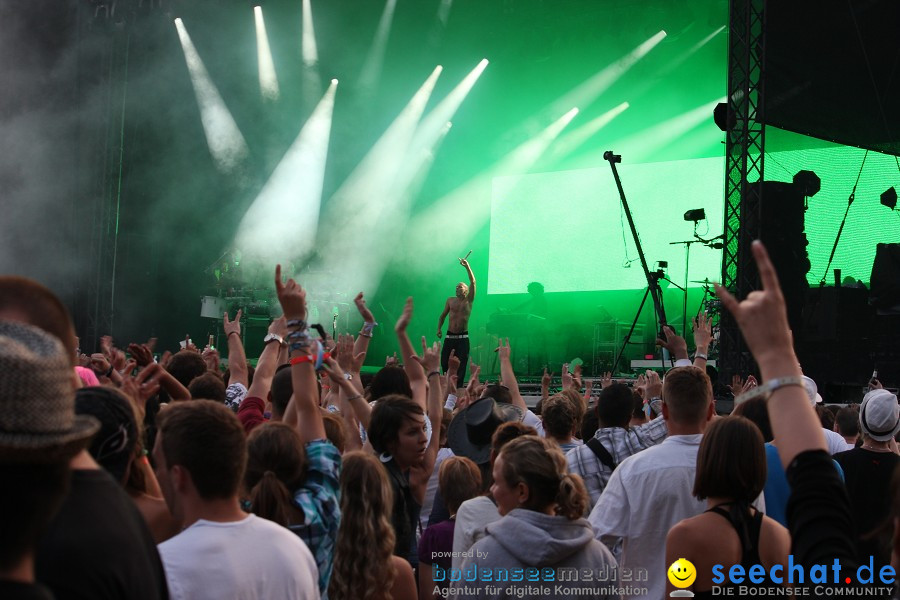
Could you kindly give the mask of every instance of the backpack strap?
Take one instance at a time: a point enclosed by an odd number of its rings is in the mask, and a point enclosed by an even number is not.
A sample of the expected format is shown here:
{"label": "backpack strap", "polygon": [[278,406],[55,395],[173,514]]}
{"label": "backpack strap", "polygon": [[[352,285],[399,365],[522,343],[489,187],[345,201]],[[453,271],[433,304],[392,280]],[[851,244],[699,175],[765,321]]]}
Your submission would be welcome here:
{"label": "backpack strap", "polygon": [[606,466],[613,471],[617,468],[617,464],[612,456],[606,448],[605,448],[600,441],[592,437],[586,444],[594,453],[602,464]]}

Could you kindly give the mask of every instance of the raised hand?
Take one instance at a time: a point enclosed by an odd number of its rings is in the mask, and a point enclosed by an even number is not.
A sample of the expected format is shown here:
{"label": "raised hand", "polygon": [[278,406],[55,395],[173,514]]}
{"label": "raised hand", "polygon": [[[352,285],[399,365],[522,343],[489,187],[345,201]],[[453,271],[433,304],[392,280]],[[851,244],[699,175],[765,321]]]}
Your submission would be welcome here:
{"label": "raised hand", "polygon": [[697,347],[708,348],[712,338],[712,323],[705,312],[692,319],[694,342]]}
{"label": "raised hand", "polygon": [[674,329],[667,325],[662,327],[665,334],[665,339],[657,337],[656,344],[668,350],[677,359],[688,357],[687,344],[684,338],[676,334]]}
{"label": "raised hand", "polygon": [[105,376],[110,370],[110,363],[106,356],[102,353],[95,353],[90,356],[92,370],[99,376]]}
{"label": "raised hand", "polygon": [[[758,383],[754,375],[750,374],[746,381],[742,386],[740,394],[746,393],[757,387]],[[738,395],[734,396],[737,397]]]}
{"label": "raised hand", "polygon": [[392,355],[386,355],[385,366],[399,366],[399,362],[396,350]]}
{"label": "raised hand", "polygon": [[219,371],[220,359],[220,355],[218,351],[214,349],[208,348],[201,353],[201,356],[206,364],[208,371],[217,372]]}
{"label": "raised hand", "polygon": [[731,384],[728,386],[734,397],[736,398],[742,393],[742,389],[744,385],[744,382],[740,374],[733,374]]}
{"label": "raised hand", "polygon": [[333,381],[336,386],[341,386],[348,382],[345,377],[345,370],[340,363],[340,361],[337,361],[332,357],[323,360],[323,367],[329,378]]}
{"label": "raised hand", "polygon": [[582,364],[576,364],[573,373],[573,384],[576,390],[580,390],[582,386]]}
{"label": "raised hand", "polygon": [[290,278],[285,282],[282,281],[281,265],[277,264],[275,274],[275,284],[277,296],[286,320],[305,320],[307,315],[306,296],[306,292],[294,279]]}
{"label": "raised hand", "polygon": [[[338,337],[336,349],[337,359],[338,363],[343,371],[347,371],[352,368],[353,360],[353,346],[355,341],[352,335],[340,334]],[[336,355],[333,351],[332,356]]]}
{"label": "raised hand", "polygon": [[562,375],[561,373],[562,387],[563,389],[567,389],[573,386],[573,378],[569,371],[569,364],[565,362],[562,366]]}
{"label": "raised hand", "polygon": [[167,350],[161,355],[159,361],[159,365],[165,369],[168,365],[172,357],[172,352]]}
{"label": "raised hand", "polygon": [[354,299],[354,302],[365,323],[374,323],[375,319],[373,314],[369,308],[367,307],[363,292],[359,292]]}
{"label": "raised hand", "polygon": [[481,386],[479,381],[480,367],[470,360],[470,379],[467,386],[467,392],[471,399],[476,399],[480,393]]}
{"label": "raised hand", "polygon": [[401,315],[395,325],[395,330],[397,333],[404,332],[407,328],[411,320],[413,312],[413,297],[408,297],[407,299]]}
{"label": "raised hand", "polygon": [[647,379],[644,374],[639,374],[636,381],[634,384],[634,387],[642,398],[647,398],[646,393]]}
{"label": "raised hand", "polygon": [[661,380],[659,374],[654,371],[648,370],[646,373],[646,385],[644,399],[650,399],[662,396],[662,391],[663,385]]}
{"label": "raised hand", "polygon": [[113,347],[113,337],[109,335],[105,335],[100,338],[100,347],[101,351],[107,358],[111,358],[112,351]]}
{"label": "raised hand", "polygon": [[548,372],[546,366],[544,368],[541,380],[541,385],[549,387],[551,383],[552,379],[552,374]]}
{"label": "raised hand", "polygon": [[505,345],[504,343],[504,339],[500,337],[499,341],[499,345],[497,349],[498,355],[499,360],[503,361],[507,361],[511,359],[511,349],[508,337],[505,340]]}
{"label": "raised hand", "polygon": [[762,243],[754,240],[751,248],[758,267],[762,289],[751,292],[743,301],[739,301],[726,289],[717,284],[716,292],[726,309],[734,315],[749,349],[760,366],[769,365],[776,366],[787,358],[794,358],[791,336],[787,318],[785,302],[775,270]]}
{"label": "raised hand", "polygon": [[447,373],[454,375],[458,373],[458,370],[461,363],[459,358],[455,355],[455,349],[452,349],[450,353],[448,358],[448,362]]}
{"label": "raised hand", "polygon": [[459,261],[461,265],[467,268],[469,267],[469,262],[464,258],[460,258]]}
{"label": "raised hand", "polygon": [[441,348],[441,344],[435,341],[429,349],[425,336],[422,336],[422,358],[414,354],[410,357],[420,364],[426,373],[430,373],[435,371],[439,371]]}
{"label": "raised hand", "polygon": [[[612,373],[610,372],[605,372],[602,377],[600,382],[601,386],[601,389],[607,388],[613,384]],[[639,376],[638,381],[640,382],[642,376]]]}
{"label": "raised hand", "polygon": [[128,345],[127,349],[136,362],[138,366],[145,367],[154,361],[152,353],[148,347],[144,345],[133,343]]}

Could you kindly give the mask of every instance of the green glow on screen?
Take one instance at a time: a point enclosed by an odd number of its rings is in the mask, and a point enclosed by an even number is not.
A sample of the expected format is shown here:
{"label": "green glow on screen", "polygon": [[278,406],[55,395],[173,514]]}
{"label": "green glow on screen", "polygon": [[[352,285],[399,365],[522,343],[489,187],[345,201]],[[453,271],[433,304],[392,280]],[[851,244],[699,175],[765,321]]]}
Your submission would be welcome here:
{"label": "green glow on screen", "polygon": [[[547,292],[641,289],[647,285],[610,169],[602,168],[499,177],[493,179],[488,290],[490,294],[523,293],[529,281],[542,281]],[[703,158],[669,162],[617,165],[650,270],[657,261],[668,261],[667,275],[676,283],[684,285],[684,246],[669,243],[693,239],[693,224],[682,220],[685,210],[704,207],[708,221],[699,223],[698,234],[708,238],[722,233],[724,179],[722,158]],[[805,225],[812,267],[807,280],[814,285],[821,279],[865,150],[814,141],[819,147],[769,152],[766,156],[766,180],[791,181],[797,170],[813,170],[821,178],[821,189],[809,202]],[[870,151],[857,190],[832,266],[841,269],[843,274],[868,283],[877,243],[900,243],[900,213],[881,206],[879,196],[890,186],[900,187],[900,174],[894,157]],[[690,280],[719,280],[721,271],[721,251],[694,244],[690,256]],[[628,259],[635,259],[626,268],[626,246]],[[795,146],[805,143],[796,136]],[[834,284],[831,274],[825,283]]]}
{"label": "green glow on screen", "polygon": [[[611,171],[605,168],[500,177],[493,179],[488,284],[489,294],[522,293],[530,281],[540,281],[549,292],[641,289],[647,284]],[[617,166],[647,261],[652,271],[655,261],[668,261],[667,275],[676,283],[684,285],[685,247],[669,243],[693,239],[693,223],[683,221],[684,211],[704,207],[708,221],[699,223],[698,233],[710,238],[722,232],[724,174],[722,157],[640,164],[621,164]],[[694,244],[690,256],[690,278],[718,280],[721,270],[721,251]],[[626,246],[628,259],[634,259],[626,269]]]}
{"label": "green glow on screen", "polygon": [[[857,148],[829,144],[829,147],[766,153],[766,179],[772,180],[791,181],[797,171],[805,169],[814,171],[821,178],[821,190],[809,200],[809,208],[806,214],[806,231],[809,242],[808,250],[812,267],[806,279],[813,285],[821,280],[854,184],[858,175],[865,151]],[[900,187],[900,175],[894,156],[869,151],[831,269],[841,268],[843,277],[851,276],[864,282],[869,281],[877,243],[900,243],[900,213],[888,209],[880,204],[880,195],[891,186]],[[833,285],[833,275],[828,274],[826,285]]]}

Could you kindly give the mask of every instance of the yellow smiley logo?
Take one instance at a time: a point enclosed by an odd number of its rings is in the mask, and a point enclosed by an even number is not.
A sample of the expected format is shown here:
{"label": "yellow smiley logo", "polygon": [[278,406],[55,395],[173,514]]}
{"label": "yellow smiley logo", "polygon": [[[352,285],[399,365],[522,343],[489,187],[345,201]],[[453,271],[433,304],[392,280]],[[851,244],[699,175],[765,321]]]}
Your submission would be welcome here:
{"label": "yellow smiley logo", "polygon": [[671,564],[667,572],[668,578],[671,584],[677,588],[686,588],[692,585],[695,581],[697,572],[693,564],[684,558],[680,558]]}

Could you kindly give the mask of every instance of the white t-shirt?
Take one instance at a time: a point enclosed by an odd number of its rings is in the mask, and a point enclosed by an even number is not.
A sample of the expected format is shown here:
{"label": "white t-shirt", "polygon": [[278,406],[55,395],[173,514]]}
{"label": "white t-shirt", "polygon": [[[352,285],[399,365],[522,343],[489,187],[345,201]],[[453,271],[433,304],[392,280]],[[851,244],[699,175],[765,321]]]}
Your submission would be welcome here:
{"label": "white t-shirt", "polygon": [[[665,553],[666,537],[670,528],[680,521],[701,514],[706,507],[705,501],[698,501],[692,494],[696,471],[697,456],[702,435],[672,435],[660,444],[626,458],[613,473],[588,518],[598,539],[618,550],[617,539],[624,538],[618,559],[620,569],[630,569],[633,577],[648,577],[640,586],[649,588],[646,598],[657,599],[665,597]],[[623,596],[623,598],[636,598],[640,596]]]}
{"label": "white t-shirt", "polygon": [[501,518],[497,507],[488,496],[478,496],[462,503],[457,513],[454,528],[453,547],[452,568],[459,569],[464,559],[459,553],[468,552],[473,544],[486,536],[485,527],[489,524]]}
{"label": "white t-shirt", "polygon": [[855,446],[847,443],[845,439],[838,432],[823,428],[824,433],[829,454],[833,455],[844,451],[854,449]]}
{"label": "white t-shirt", "polygon": [[231,522],[213,522],[201,519],[176,536],[157,546],[164,566],[170,595],[173,600],[183,599],[187,600],[228,598],[235,600],[261,600],[270,598],[307,600],[320,598],[317,579],[318,571],[312,554],[300,538],[282,526],[251,514],[241,521]]}
{"label": "white t-shirt", "polygon": [[420,513],[420,531],[426,529],[434,504],[435,497],[439,487],[439,471],[442,462],[446,459],[454,456],[453,451],[449,448],[439,448],[435,462],[433,471],[427,483],[425,496]]}

